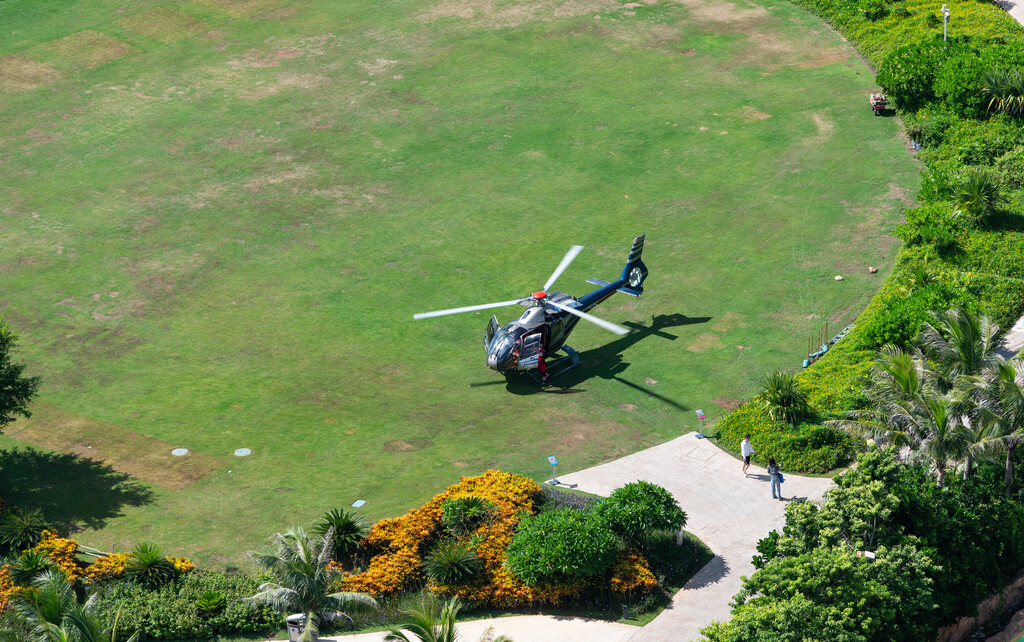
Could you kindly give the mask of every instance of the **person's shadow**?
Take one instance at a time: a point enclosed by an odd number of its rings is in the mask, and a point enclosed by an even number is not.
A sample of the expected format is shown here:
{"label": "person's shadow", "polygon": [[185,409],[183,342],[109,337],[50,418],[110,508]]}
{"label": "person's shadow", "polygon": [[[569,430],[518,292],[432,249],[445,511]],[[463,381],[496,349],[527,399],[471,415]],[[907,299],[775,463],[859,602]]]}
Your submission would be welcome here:
{"label": "person's shadow", "polygon": [[96,461],[68,454],[55,453],[28,448],[0,451],[0,486],[3,498],[9,506],[40,509],[50,523],[64,530],[75,532],[84,528],[102,528],[109,519],[119,516],[123,506],[140,506],[150,503],[153,498],[152,492],[138,480]]}

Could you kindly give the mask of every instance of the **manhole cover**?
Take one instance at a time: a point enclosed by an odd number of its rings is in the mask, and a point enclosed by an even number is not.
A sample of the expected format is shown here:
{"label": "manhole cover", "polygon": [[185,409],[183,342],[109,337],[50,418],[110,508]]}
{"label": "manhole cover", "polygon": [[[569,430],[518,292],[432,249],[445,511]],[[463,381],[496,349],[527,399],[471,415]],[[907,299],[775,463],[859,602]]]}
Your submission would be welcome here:
{"label": "manhole cover", "polygon": [[176,448],[171,451],[172,456],[180,457],[185,455],[189,453],[189,450],[185,448]]}
{"label": "manhole cover", "polygon": [[239,448],[234,451],[234,455],[238,457],[244,457],[249,455],[253,452],[248,448]]}

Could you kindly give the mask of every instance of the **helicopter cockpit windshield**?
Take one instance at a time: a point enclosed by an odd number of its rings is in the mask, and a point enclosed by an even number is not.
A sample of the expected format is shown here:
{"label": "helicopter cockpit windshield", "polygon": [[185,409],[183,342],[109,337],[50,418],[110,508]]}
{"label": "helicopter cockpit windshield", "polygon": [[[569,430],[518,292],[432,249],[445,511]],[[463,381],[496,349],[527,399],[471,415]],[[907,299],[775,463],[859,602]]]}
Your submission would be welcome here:
{"label": "helicopter cockpit windshield", "polygon": [[514,325],[510,323],[505,325],[495,334],[488,351],[487,362],[488,367],[502,372],[514,369],[517,363],[519,347],[517,339],[509,330]]}

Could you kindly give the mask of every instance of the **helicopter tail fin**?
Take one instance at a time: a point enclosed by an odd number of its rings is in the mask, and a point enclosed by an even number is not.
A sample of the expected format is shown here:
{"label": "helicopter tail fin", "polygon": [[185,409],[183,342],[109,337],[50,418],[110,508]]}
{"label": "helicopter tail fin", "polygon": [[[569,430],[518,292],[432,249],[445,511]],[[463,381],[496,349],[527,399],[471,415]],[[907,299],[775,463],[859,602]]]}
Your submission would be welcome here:
{"label": "helicopter tail fin", "polygon": [[619,291],[636,296],[643,292],[643,283],[648,274],[648,269],[641,259],[646,234],[641,234],[634,239],[627,261],[620,278],[625,282],[624,286]]}

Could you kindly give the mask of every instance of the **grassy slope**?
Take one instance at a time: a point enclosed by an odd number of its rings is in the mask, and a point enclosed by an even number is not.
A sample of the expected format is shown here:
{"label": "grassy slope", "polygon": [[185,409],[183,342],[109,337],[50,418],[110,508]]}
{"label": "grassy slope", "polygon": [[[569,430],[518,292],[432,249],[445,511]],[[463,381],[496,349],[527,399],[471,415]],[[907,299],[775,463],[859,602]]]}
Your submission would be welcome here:
{"label": "grassy slope", "polygon": [[[141,53],[90,69],[49,58],[67,77],[47,87],[0,97],[0,198],[3,202],[0,308],[24,336],[20,357],[45,377],[44,402],[224,459],[223,468],[179,493],[155,487],[153,501],[82,535],[83,541],[123,548],[143,536],[206,561],[232,562],[272,530],[362,497],[371,518],[398,514],[462,475],[497,467],[542,477],[550,453],[574,470],[654,444],[695,426],[692,408],[719,414],[711,399],[747,397],[767,369],[795,366],[825,317],[836,327],[852,319],[880,281],[865,268],[892,262],[895,212],[918,181],[890,120],[869,117],[870,74],[849,48],[820,22],[787,5],[661,5],[618,12],[597,1],[575,15],[556,18],[539,2],[518,13],[435,17],[418,2],[306,4],[279,20],[238,20],[200,4],[171,5],[215,31],[165,44],[114,23],[158,3],[5,1],[0,7],[0,55],[18,53],[47,61],[37,45],[88,28],[130,42]],[[653,315],[686,315],[687,322],[664,328],[675,340],[646,333],[616,341],[598,329],[582,326],[572,338],[587,363],[563,381],[575,394],[537,394],[531,385],[507,385],[483,367],[480,346],[486,313],[412,323],[414,311],[514,298],[539,287],[572,242],[588,246],[557,287],[580,295],[586,278],[617,275],[633,234],[647,232],[648,293],[643,300],[611,299],[597,313],[613,321],[649,324]],[[255,455],[235,461],[230,451],[244,445]],[[60,516],[81,520],[87,506]]]}

